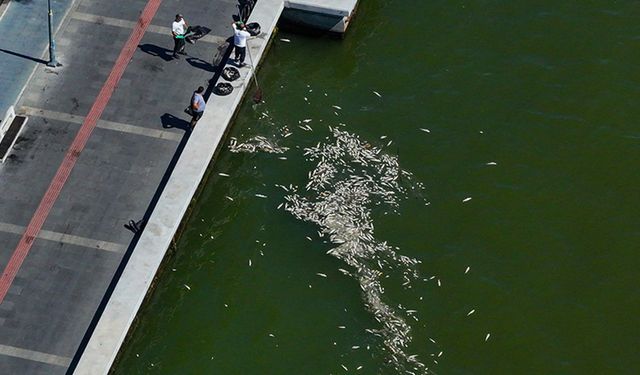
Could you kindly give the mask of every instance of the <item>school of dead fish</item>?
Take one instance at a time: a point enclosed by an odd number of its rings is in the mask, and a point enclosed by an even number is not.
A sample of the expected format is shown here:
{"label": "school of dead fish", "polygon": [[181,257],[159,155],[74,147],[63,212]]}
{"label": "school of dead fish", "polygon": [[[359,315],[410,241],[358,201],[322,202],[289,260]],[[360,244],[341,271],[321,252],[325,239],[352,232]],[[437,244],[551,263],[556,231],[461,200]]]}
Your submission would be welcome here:
{"label": "school of dead fish", "polygon": [[[385,301],[382,280],[385,273],[392,269],[401,271],[405,288],[411,288],[411,282],[419,278],[417,266],[421,261],[397,253],[391,245],[375,240],[371,208],[385,204],[396,212],[401,201],[407,199],[410,190],[418,192],[425,189],[422,183],[412,180],[412,174],[400,168],[397,156],[388,155],[382,149],[361,140],[358,136],[347,131],[329,127],[333,140],[303,149],[303,153],[307,160],[316,163],[308,174],[308,181],[303,189],[292,185],[278,185],[286,191],[285,202],[279,205],[298,219],[316,224],[320,229],[317,235],[328,238],[336,246],[326,253],[343,261],[351,267],[350,271],[339,269],[343,274],[354,278],[359,282],[365,307],[373,316],[380,326],[366,331],[381,338],[386,356],[386,362],[400,373],[432,373],[416,354],[408,354],[407,351],[412,340],[411,327],[405,320],[405,315],[417,321],[416,310],[408,310],[401,305],[393,307]],[[290,150],[263,136],[255,136],[242,143],[232,137],[229,146],[230,152],[263,152],[280,154]],[[299,121],[301,130],[311,131],[310,119]],[[281,140],[292,134],[286,126],[282,131]],[[472,315],[476,310],[470,310],[466,316]],[[462,202],[468,202],[472,197],[467,197]],[[438,286],[442,285],[440,279],[436,279]],[[328,277],[322,273],[316,273],[321,277]],[[485,341],[489,340],[490,334],[486,334]],[[471,267],[467,267],[464,273],[468,273]],[[376,96],[381,97],[380,93],[374,92]],[[496,165],[494,161],[486,165]],[[260,194],[254,194],[259,197],[266,197]],[[332,108],[340,110],[339,105]],[[428,133],[428,129],[419,129]]]}
{"label": "school of dead fish", "polygon": [[[301,192],[297,186],[281,186],[289,193],[285,197],[284,209],[300,220],[311,222],[319,226],[319,234],[326,236],[337,246],[327,252],[351,266],[351,271],[341,270],[345,274],[355,278],[359,282],[365,306],[381,326],[366,331],[381,338],[384,350],[387,354],[387,362],[399,371],[410,371],[425,372],[426,366],[414,355],[407,354],[407,350],[412,340],[410,325],[405,320],[406,311],[390,306],[384,299],[383,274],[390,269],[401,270],[405,288],[411,281],[418,278],[417,266],[421,261],[397,253],[391,245],[375,240],[372,207],[386,204],[395,210],[411,190],[423,190],[422,184],[412,181],[411,173],[400,168],[397,157],[384,153],[382,149],[361,140],[357,135],[335,128],[330,128],[334,142],[319,143],[315,146],[303,149],[304,155],[308,160],[317,163],[308,175],[308,182]],[[279,153],[288,150],[263,137],[253,137],[242,144],[233,138],[229,147],[232,152],[259,152]]]}

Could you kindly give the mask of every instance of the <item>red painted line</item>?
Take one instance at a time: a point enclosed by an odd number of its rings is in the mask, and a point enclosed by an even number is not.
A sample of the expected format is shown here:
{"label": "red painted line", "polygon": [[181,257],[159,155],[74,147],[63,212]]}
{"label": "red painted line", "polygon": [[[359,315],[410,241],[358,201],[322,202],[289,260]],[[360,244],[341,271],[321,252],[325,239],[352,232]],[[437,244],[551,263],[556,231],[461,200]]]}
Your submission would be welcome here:
{"label": "red painted line", "polygon": [[121,51],[109,75],[65,156],[40,203],[29,223],[0,278],[0,304],[3,301],[12,283],[43,225],[58,197],[105,108],[111,97],[129,62],[132,58],[147,28],[157,11],[162,0],[149,0],[140,16],[136,26]]}

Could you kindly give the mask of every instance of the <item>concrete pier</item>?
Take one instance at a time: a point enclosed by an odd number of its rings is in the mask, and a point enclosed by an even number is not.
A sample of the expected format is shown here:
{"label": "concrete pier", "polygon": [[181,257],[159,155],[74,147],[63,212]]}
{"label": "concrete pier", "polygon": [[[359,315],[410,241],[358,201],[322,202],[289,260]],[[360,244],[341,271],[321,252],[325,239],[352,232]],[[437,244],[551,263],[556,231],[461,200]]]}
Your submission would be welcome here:
{"label": "concrete pier", "polygon": [[[117,355],[151,285],[158,269],[178,229],[196,191],[239,105],[251,83],[251,74],[254,74],[255,67],[240,68],[241,77],[233,82],[234,90],[229,96],[213,97],[182,153],[163,192],[117,285],[74,371],[75,375],[88,375],[107,374]],[[271,37],[284,6],[283,0],[259,0],[248,21],[261,24],[262,33],[257,37],[249,40],[248,47],[255,64],[262,60]]]}
{"label": "concrete pier", "polygon": [[[214,54],[231,35],[231,17],[236,11],[236,0],[182,2],[175,0],[135,0],[117,5],[97,0],[62,0],[56,2],[58,58],[64,66],[53,69],[46,67],[46,43],[38,32],[41,21],[36,2],[13,3],[0,22],[9,43],[0,47],[0,80],[4,84],[0,102],[2,116],[12,105],[16,115],[28,116],[28,121],[0,170],[0,266],[4,268],[0,282],[0,373],[33,374],[106,374],[116,358],[171,243],[241,101],[246,94],[257,66],[242,67],[232,95],[210,96],[205,114],[191,133],[182,110],[197,85],[213,85],[214,66],[210,65]],[[259,0],[248,21],[261,24],[262,33],[249,41],[248,48],[256,66],[263,58],[286,4],[284,0]],[[195,45],[187,45],[188,55],[179,60],[172,59],[170,27],[175,12],[183,13],[192,25],[211,26],[212,32]],[[124,228],[123,224],[142,219],[144,229],[135,234]],[[346,20],[346,10],[324,8],[326,13]],[[13,34],[34,35],[35,44],[21,43]],[[322,10],[308,2],[305,9]]]}
{"label": "concrete pier", "polygon": [[[107,374],[119,351],[153,282],[156,273],[179,227],[195,193],[216,151],[222,142],[225,131],[231,123],[236,110],[251,84],[251,76],[258,66],[241,69],[241,78],[233,82],[234,90],[229,96],[216,97],[208,107],[193,133],[193,137],[186,146],[157,205],[109,301],[74,371],[75,375]],[[290,10],[294,18],[300,21],[314,19],[322,22],[304,22],[304,26],[337,33],[344,33],[357,5],[357,0],[334,0],[330,1],[306,0],[285,1],[281,0],[258,0],[248,22],[260,23],[262,33],[248,42],[249,51],[256,65],[261,62],[281,15]],[[295,15],[305,14],[302,18]]]}

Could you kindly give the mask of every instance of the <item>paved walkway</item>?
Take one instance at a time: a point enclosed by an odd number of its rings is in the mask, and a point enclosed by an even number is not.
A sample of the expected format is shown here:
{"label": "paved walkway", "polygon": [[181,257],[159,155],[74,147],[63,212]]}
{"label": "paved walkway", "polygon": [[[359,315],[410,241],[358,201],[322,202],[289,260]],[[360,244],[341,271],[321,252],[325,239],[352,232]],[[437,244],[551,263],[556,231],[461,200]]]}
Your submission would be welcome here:
{"label": "paved walkway", "polygon": [[[28,239],[30,247],[0,306],[0,374],[60,374],[65,373],[115,273],[137,238],[123,226],[129,221],[146,217],[178,151],[186,143],[188,119],[182,112],[196,86],[207,84],[213,75],[212,58],[218,46],[229,34],[229,25],[236,6],[235,0],[163,0],[81,153],[74,155],[75,165],[59,192],[36,238]],[[2,48],[14,53],[0,52],[0,84],[3,88],[0,104],[8,102],[6,98],[16,94],[15,82],[32,74],[16,69],[19,64],[37,64],[36,71],[15,109],[31,116],[7,162],[0,167],[0,265],[5,271],[27,227],[32,223],[45,192],[50,191],[52,180],[86,118],[148,0],[108,2],[97,0],[55,0],[56,7],[71,6],[57,37],[58,57],[64,67],[53,70],[27,57],[37,57],[39,39],[29,43],[13,21],[41,23],[32,7],[42,3],[37,1],[12,4],[0,23]],[[177,12],[183,13],[189,23],[211,27],[211,33],[195,45],[187,45],[188,56],[180,60],[169,59],[172,42],[167,30]],[[40,52],[46,47],[46,34]]]}
{"label": "paved walkway", "polygon": [[[38,1],[17,1],[13,0],[8,6],[4,15],[0,20],[0,67],[0,120],[1,122],[7,109],[14,104],[35,66],[46,62],[43,58],[48,59],[48,52],[45,58],[43,54],[48,45],[48,11],[46,2]],[[54,15],[54,30],[60,26],[65,13],[70,7],[74,0],[56,0],[51,2]]]}

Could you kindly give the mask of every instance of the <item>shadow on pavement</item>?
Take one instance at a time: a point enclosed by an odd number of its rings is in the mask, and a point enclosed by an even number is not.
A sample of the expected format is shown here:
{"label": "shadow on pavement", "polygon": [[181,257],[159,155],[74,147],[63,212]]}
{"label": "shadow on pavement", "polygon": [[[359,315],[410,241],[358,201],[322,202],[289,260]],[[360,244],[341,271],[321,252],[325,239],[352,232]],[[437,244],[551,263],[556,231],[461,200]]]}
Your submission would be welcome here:
{"label": "shadow on pavement", "polygon": [[166,113],[161,116],[161,121],[163,128],[167,129],[172,128],[181,129],[186,131],[190,131],[190,123],[187,121],[174,116],[168,113]]}
{"label": "shadow on pavement", "polygon": [[[141,220],[135,223],[134,227],[140,225],[140,230],[136,230],[131,242],[126,250],[118,267],[96,311],[66,372],[66,375],[73,375],[81,357],[86,348],[89,341],[129,260],[141,236],[144,231],[144,227],[148,221],[161,196],[164,189],[167,184],[176,165],[192,133],[189,130],[189,122],[176,117],[168,113],[161,116],[162,126],[167,129],[172,127],[186,130],[180,143],[176,149],[175,153],[168,166],[164,175]],[[207,101],[212,93],[213,87],[219,78],[224,64],[218,64],[214,68],[215,74],[209,81],[204,96]],[[163,58],[163,56],[172,51],[152,45],[146,44],[138,47],[145,52]],[[225,43],[223,46],[219,47],[220,61],[226,61],[231,53],[230,43]]]}
{"label": "shadow on pavement", "polygon": [[44,60],[37,58],[29,56],[15,52],[3,49],[0,49],[0,53],[1,52],[32,61],[43,64],[47,64],[49,62]]}
{"label": "shadow on pavement", "polygon": [[191,57],[189,57],[185,59],[190,65],[196,68],[202,69],[209,72],[213,72],[215,71],[215,67],[209,63],[199,58]]}
{"label": "shadow on pavement", "polygon": [[[97,324],[123,272],[144,230],[136,230],[132,240],[124,254],[120,263],[90,323],[77,351],[73,357],[71,362],[66,372],[66,375],[73,375],[73,374]],[[148,221],[161,196],[164,189],[167,184],[176,165],[189,139],[191,132],[186,132],[183,137],[176,150],[143,217],[138,223],[143,227]]]}
{"label": "shadow on pavement", "polygon": [[173,60],[173,50],[168,49],[154,45],[150,44],[142,44],[137,47],[142,51],[150,55],[159,57],[166,61],[170,61]]}

